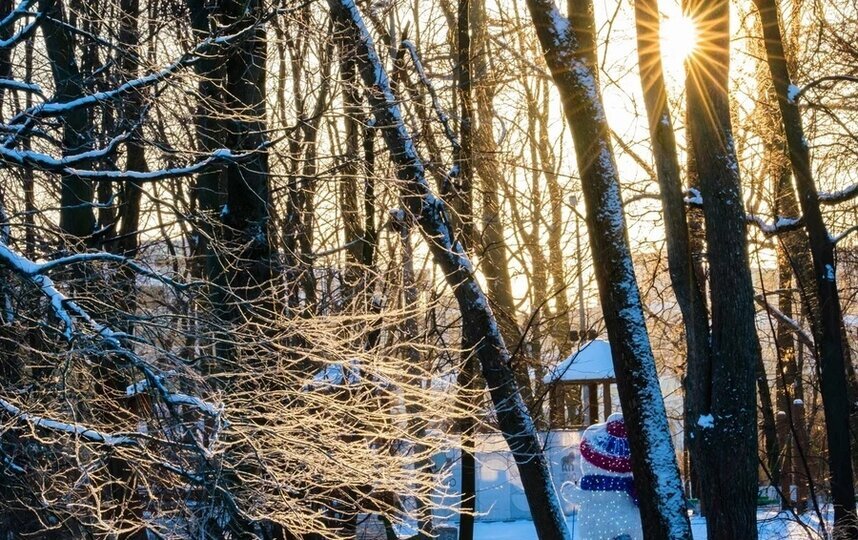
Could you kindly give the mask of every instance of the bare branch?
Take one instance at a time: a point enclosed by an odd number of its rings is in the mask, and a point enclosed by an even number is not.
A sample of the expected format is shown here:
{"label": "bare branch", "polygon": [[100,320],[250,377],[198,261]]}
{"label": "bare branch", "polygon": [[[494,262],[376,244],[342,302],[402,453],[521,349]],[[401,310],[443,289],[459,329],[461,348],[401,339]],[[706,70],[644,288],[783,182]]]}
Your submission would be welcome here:
{"label": "bare branch", "polygon": [[796,335],[806,346],[812,350],[814,349],[814,341],[810,333],[804,329],[793,319],[787,316],[774,306],[762,295],[755,295],[755,301],[764,308],[777,320],[781,323],[791,328]]}

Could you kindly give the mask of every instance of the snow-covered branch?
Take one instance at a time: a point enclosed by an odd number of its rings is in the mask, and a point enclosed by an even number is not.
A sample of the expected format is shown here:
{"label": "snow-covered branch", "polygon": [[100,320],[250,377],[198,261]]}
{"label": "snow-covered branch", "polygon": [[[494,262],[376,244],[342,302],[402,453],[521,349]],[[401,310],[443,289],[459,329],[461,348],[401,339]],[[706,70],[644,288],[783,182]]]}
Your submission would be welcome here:
{"label": "snow-covered branch", "polygon": [[845,189],[833,192],[819,192],[819,201],[824,204],[835,204],[849,200],[858,197],[858,183],[855,183],[845,188]]}
{"label": "snow-covered branch", "polygon": [[782,312],[770,303],[766,297],[762,295],[755,295],[755,301],[764,308],[780,323],[790,327],[802,343],[812,350],[814,347],[814,342],[813,338],[809,332],[802,328],[800,324],[796,321]]}
{"label": "snow-covered branch", "polygon": [[[37,263],[37,273],[47,272],[61,266],[66,266],[79,263],[99,261],[108,262],[112,262],[130,267],[136,273],[156,280],[177,290],[185,290],[199,283],[184,283],[178,282],[160,273],[154,271],[127,257],[112,253],[104,252],[89,252],[87,253],[80,253],[56,259],[54,259],[41,263]],[[8,251],[8,246],[0,245],[0,250],[7,249]]]}
{"label": "snow-covered branch", "polygon": [[[804,220],[800,217],[796,218],[792,217],[778,217],[774,223],[771,223],[761,216],[751,213],[746,213],[745,219],[747,223],[755,226],[767,237],[776,235],[801,229],[804,225]],[[702,208],[704,205],[704,201],[700,192],[695,188],[689,188],[686,192],[685,203],[693,207]]]}
{"label": "snow-covered branch", "polygon": [[769,223],[761,216],[749,213],[746,216],[746,221],[750,224],[756,225],[765,236],[772,236],[783,233],[797,230],[803,227],[803,220],[800,218],[795,218],[779,217],[775,223]]}
{"label": "snow-covered branch", "polygon": [[41,87],[37,84],[5,78],[0,78],[0,89],[15,90],[32,93],[44,98],[44,96]]}
{"label": "snow-covered branch", "polygon": [[703,203],[703,199],[701,194],[699,190],[692,187],[687,190],[686,195],[684,202],[689,205],[695,207],[702,207]]}
{"label": "snow-covered branch", "polygon": [[266,142],[256,149],[246,152],[237,152],[224,148],[216,150],[200,161],[186,166],[150,171],[140,171],[128,170],[124,171],[112,170],[88,170],[69,168],[62,169],[64,173],[88,179],[107,179],[117,181],[123,181],[132,180],[138,182],[150,182],[182,177],[201,172],[211,167],[223,164],[236,163],[252,158],[259,152],[270,146],[270,142]]}
{"label": "snow-covered branch", "polygon": [[0,48],[5,48],[9,49],[22,42],[34,32],[38,26],[39,20],[42,17],[37,17],[37,19],[27,24],[8,38],[4,40],[0,40]]}
{"label": "snow-covered branch", "polygon": [[66,296],[57,289],[54,283],[49,277],[39,274],[39,265],[13,251],[4,243],[0,243],[0,262],[15,272],[28,278],[33,284],[39,288],[48,299],[54,314],[64,323],[63,335],[67,341],[71,341],[73,337],[74,327],[73,319],[67,308],[68,303],[71,302]]}
{"label": "snow-covered branch", "polygon": [[39,263],[33,262],[17,254],[4,243],[0,243],[0,259],[19,273],[31,277],[45,273],[60,267],[81,263],[100,261],[105,262],[112,262],[128,266],[137,273],[152,278],[177,289],[186,289],[194,283],[181,283],[143,266],[132,259],[117,254],[106,252],[96,252],[80,253]]}
{"label": "snow-covered branch", "polygon": [[832,243],[836,244],[838,243],[850,235],[858,230],[858,225],[856,225],[846,229],[840,233],[831,237]]}
{"label": "snow-covered branch", "polygon": [[11,48],[21,42],[35,30],[44,14],[40,13],[34,14],[28,11],[34,0],[22,0],[19,4],[0,21],[0,28],[4,28],[10,25],[14,25],[17,20],[22,17],[35,15],[35,19],[24,26],[5,40],[0,40],[0,48]]}
{"label": "snow-covered branch", "polygon": [[113,153],[121,142],[127,140],[129,134],[123,134],[111,140],[105,147],[67,156],[60,158],[55,158],[46,154],[29,150],[13,150],[5,146],[0,146],[0,158],[8,163],[20,166],[31,166],[42,170],[63,172],[75,165],[83,162],[101,159]]}
{"label": "snow-covered branch", "polygon": [[[151,387],[155,389],[162,400],[169,405],[187,405],[197,409],[209,416],[217,417],[220,413],[219,407],[193,396],[173,392],[165,386],[163,373],[142,357],[122,345],[122,340],[128,337],[125,333],[116,331],[92,318],[80,305],[62,293],[44,272],[62,265],[97,260],[109,260],[129,264],[129,259],[104,253],[81,254],[43,263],[36,263],[12,250],[5,243],[0,243],[0,263],[37,286],[48,299],[54,313],[64,324],[63,337],[70,342],[78,335],[74,320],[79,319],[85,322],[93,332],[90,338],[100,343],[105,351],[116,355],[143,373]],[[132,268],[144,270],[146,274],[171,284],[175,282],[153,272],[146,270],[134,263]]]}
{"label": "snow-covered branch", "polygon": [[847,82],[858,83],[858,77],[845,75],[833,75],[821,77],[810,82],[799,89],[793,86],[791,89],[796,89],[788,96],[793,103],[797,102],[807,91],[826,82]]}
{"label": "snow-covered branch", "polygon": [[137,91],[164,81],[168,79],[185,68],[190,66],[204,56],[212,53],[213,49],[231,45],[251,35],[259,23],[246,26],[233,34],[208,38],[202,41],[190,51],[182,55],[178,60],[156,72],[126,82],[112,89],[86,95],[79,98],[64,102],[52,102],[36,105],[20,113],[13,118],[9,123],[18,123],[23,119],[37,117],[54,117],[64,115],[74,110],[92,106],[117,99],[133,91]]}
{"label": "snow-covered branch", "polygon": [[0,21],[0,28],[3,28],[10,24],[12,24],[19,18],[29,13],[28,9],[33,4],[35,0],[21,0],[16,7],[1,20]]}
{"label": "snow-covered branch", "polygon": [[31,424],[35,427],[53,431],[62,432],[78,436],[91,441],[105,444],[111,446],[133,445],[138,443],[132,438],[125,436],[110,435],[77,423],[68,423],[50,419],[40,416],[22,412],[20,408],[5,400],[0,399],[0,407],[17,420]]}
{"label": "snow-covered branch", "polygon": [[129,138],[127,134],[115,138],[103,148],[59,158],[55,158],[49,155],[29,150],[14,150],[0,145],[0,161],[23,167],[34,167],[40,170],[61,173],[89,179],[105,179],[120,181],[150,182],[182,177],[201,172],[211,167],[227,163],[236,163],[250,158],[268,147],[270,143],[265,143],[255,150],[237,153],[225,148],[216,150],[202,160],[186,166],[150,171],[77,169],[72,166],[83,162],[96,160],[110,155],[120,143]]}
{"label": "snow-covered branch", "polygon": [[427,76],[418,52],[414,43],[406,39],[401,42],[402,47],[407,50],[417,73],[420,82],[427,88],[436,114],[444,129],[446,138],[450,141],[454,149],[460,148],[460,143],[451,126],[450,127],[449,116],[443,109],[434,86]]}

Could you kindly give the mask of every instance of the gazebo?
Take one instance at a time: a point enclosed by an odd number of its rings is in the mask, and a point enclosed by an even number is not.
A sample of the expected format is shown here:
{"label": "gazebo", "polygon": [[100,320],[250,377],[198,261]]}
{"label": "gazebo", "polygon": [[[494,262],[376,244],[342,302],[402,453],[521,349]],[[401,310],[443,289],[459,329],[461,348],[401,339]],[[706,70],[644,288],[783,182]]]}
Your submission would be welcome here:
{"label": "gazebo", "polygon": [[611,385],[616,383],[610,346],[607,341],[597,339],[582,343],[576,351],[547,374],[543,381],[549,388],[550,428],[555,429],[580,429],[599,422],[599,386],[603,387],[601,397],[604,421],[612,412]]}

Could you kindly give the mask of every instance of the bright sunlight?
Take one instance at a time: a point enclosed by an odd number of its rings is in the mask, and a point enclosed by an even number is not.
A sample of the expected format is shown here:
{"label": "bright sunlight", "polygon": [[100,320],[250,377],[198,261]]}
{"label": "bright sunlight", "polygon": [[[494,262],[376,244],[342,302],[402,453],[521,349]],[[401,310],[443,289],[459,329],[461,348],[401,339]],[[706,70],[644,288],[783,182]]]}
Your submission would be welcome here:
{"label": "bright sunlight", "polygon": [[665,70],[669,76],[677,77],[682,72],[685,59],[695,50],[698,40],[698,34],[695,22],[689,17],[684,15],[678,12],[666,14],[661,22],[661,50]]}

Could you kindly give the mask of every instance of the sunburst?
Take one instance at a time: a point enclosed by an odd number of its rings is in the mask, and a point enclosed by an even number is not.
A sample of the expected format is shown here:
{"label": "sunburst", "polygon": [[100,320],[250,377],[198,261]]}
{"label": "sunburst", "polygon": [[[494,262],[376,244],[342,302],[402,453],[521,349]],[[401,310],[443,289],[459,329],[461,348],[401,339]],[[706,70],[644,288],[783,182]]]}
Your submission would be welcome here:
{"label": "sunburst", "polygon": [[682,72],[684,63],[697,49],[699,45],[699,33],[695,21],[691,18],[680,13],[674,13],[669,15],[665,14],[660,26],[660,46],[665,70],[668,74],[678,78]]}

